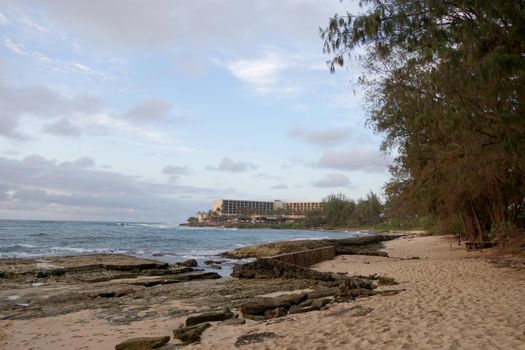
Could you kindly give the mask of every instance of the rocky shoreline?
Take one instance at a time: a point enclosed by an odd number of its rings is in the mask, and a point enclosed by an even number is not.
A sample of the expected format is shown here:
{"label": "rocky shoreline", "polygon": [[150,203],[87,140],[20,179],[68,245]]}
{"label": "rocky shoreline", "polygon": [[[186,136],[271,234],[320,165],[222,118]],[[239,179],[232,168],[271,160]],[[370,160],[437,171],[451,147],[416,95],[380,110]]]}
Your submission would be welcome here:
{"label": "rocky shoreline", "polygon": [[[356,254],[385,255],[377,250],[383,242],[397,237],[381,235],[335,240],[314,240],[279,242],[244,248],[225,253],[223,257],[236,258],[254,257],[259,259],[252,263],[235,266],[232,275],[237,278],[223,278],[215,272],[205,271],[193,260],[170,265],[156,261],[117,254],[110,254],[45,258],[36,260],[22,259],[3,259],[0,269],[0,320],[29,320],[63,315],[88,310],[94,311],[97,317],[115,325],[127,325],[141,320],[165,317],[178,318],[186,317],[185,326],[175,329],[173,336],[179,343],[188,344],[198,341],[210,322],[222,322],[227,326],[243,324],[246,319],[259,321],[329,308],[331,304],[376,295],[377,284],[387,281],[378,276],[347,276],[339,274],[323,273],[304,267],[266,258],[271,254],[291,253],[303,250],[314,250],[322,246],[332,245],[337,254]],[[147,349],[167,344],[166,338],[140,338],[118,344],[117,349]],[[170,300],[184,301],[184,306],[179,308],[166,308],[161,305]],[[206,262],[207,267],[220,268],[221,260]],[[239,344],[254,341],[250,337],[244,340],[239,340]],[[263,296],[278,294],[274,297]]]}

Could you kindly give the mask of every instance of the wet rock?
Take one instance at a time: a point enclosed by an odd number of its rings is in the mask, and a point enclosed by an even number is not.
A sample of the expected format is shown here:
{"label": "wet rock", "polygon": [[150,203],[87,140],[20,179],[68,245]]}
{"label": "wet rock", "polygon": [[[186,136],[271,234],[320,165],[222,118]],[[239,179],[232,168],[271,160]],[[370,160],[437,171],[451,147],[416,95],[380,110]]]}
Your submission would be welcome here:
{"label": "wet rock", "polygon": [[188,259],[188,260],[181,262],[176,263],[177,266],[193,267],[197,267],[198,265],[197,261],[194,259]]}
{"label": "wet rock", "polygon": [[223,261],[217,260],[208,260],[204,261],[204,264],[207,265],[219,265],[223,263]]}
{"label": "wet rock", "polygon": [[272,332],[262,332],[260,333],[253,333],[244,335],[239,337],[234,344],[236,346],[234,347],[239,347],[251,344],[263,342],[265,338],[276,338],[277,336],[278,335]]}
{"label": "wet rock", "polygon": [[238,318],[234,318],[232,319],[228,319],[222,322],[221,324],[226,325],[241,325],[246,323],[246,320],[244,319]]}
{"label": "wet rock", "polygon": [[255,315],[264,316],[267,310],[273,310],[279,308],[289,309],[293,305],[299,304],[304,301],[307,297],[307,293],[300,293],[302,294],[283,295],[278,297],[272,298],[257,298],[245,303],[241,305],[241,312],[245,315]]}
{"label": "wet rock", "polygon": [[162,337],[143,337],[130,339],[116,345],[114,350],[145,350],[156,349],[168,343],[170,339],[169,335]]}
{"label": "wet rock", "polygon": [[136,281],[131,284],[147,287],[152,287],[158,285],[162,285],[171,284],[190,281],[194,280],[213,279],[218,279],[222,277],[215,272],[202,272],[204,273],[199,273],[181,274],[173,278],[164,279],[144,280]]}
{"label": "wet rock", "polygon": [[211,323],[204,323],[193,326],[189,327],[181,327],[173,331],[174,338],[180,340],[185,344],[189,344],[195,342],[200,341],[202,333],[208,328],[211,327]]}
{"label": "wet rock", "polygon": [[222,321],[233,318],[233,314],[229,308],[225,308],[222,312],[209,312],[193,316],[187,318],[185,323],[187,327],[207,322]]}
{"label": "wet rock", "polygon": [[253,278],[284,278],[307,279],[311,279],[325,281],[333,281],[334,279],[331,273],[317,271],[304,267],[270,259],[260,259],[250,263],[234,266],[232,274],[233,277],[250,279]]}
{"label": "wet rock", "polygon": [[223,268],[219,265],[213,264],[208,265],[209,268],[217,269],[221,269]]}

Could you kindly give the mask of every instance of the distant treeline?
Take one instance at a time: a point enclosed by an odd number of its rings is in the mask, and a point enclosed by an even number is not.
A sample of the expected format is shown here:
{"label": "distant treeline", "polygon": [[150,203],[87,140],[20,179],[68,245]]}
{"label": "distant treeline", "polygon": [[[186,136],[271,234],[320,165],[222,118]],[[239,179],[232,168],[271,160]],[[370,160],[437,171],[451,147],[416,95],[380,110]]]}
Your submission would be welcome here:
{"label": "distant treeline", "polygon": [[[445,232],[459,231],[465,238],[480,240],[507,237],[524,233],[525,164],[525,2],[516,0],[402,1],[387,0],[383,1],[361,0],[362,14],[356,16],[349,14],[335,15],[321,33],[326,53],[331,55],[331,70],[344,65],[351,54],[363,58],[365,73],[359,80],[367,92],[369,124],[384,137],[383,150],[391,150],[396,156],[391,172],[392,178],[385,187],[385,212],[388,217],[408,221],[426,217]],[[359,220],[359,214],[351,214],[352,220]],[[352,211],[352,205],[348,204],[348,212]]]}

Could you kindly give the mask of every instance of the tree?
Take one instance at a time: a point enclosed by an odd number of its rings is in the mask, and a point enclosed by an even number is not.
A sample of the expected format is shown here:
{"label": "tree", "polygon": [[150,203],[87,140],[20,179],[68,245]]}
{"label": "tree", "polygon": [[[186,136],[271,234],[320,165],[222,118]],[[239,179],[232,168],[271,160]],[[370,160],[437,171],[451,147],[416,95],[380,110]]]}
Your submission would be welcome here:
{"label": "tree", "polygon": [[525,189],[525,114],[523,103],[525,96],[525,2],[513,0],[460,0],[456,1],[418,0],[409,1],[387,0],[362,0],[363,15],[334,16],[327,27],[321,31],[325,51],[332,56],[329,67],[333,71],[344,62],[357,47],[364,49],[365,75],[359,79],[367,91],[369,121],[376,131],[385,135],[382,147],[385,151],[395,149],[399,155],[392,169],[393,179],[384,187],[388,200],[401,203],[403,210],[419,214],[429,214],[437,220],[460,219],[465,237],[486,240],[489,234],[500,227],[519,226],[518,217],[524,206]]}
{"label": "tree", "polygon": [[343,194],[339,193],[330,195],[323,199],[324,204],[323,211],[326,221],[329,226],[343,226],[347,224],[352,216],[356,206],[354,201],[349,199]]}
{"label": "tree", "polygon": [[380,223],[382,219],[382,206],[378,196],[371,191],[367,194],[367,198],[358,200],[352,218],[353,222],[358,225],[370,225]]}

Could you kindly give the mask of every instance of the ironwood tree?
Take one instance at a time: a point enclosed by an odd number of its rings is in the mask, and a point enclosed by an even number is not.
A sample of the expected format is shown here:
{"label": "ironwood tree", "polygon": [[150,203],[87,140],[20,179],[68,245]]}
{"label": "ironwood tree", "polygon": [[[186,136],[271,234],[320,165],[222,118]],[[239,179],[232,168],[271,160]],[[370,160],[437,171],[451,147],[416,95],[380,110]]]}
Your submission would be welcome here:
{"label": "ironwood tree", "polygon": [[369,123],[378,132],[384,134],[383,151],[394,150],[397,156],[391,169],[392,178],[385,188],[389,208],[403,213],[430,215],[439,220],[458,219],[467,238],[485,240],[492,234],[521,226],[518,217],[523,210],[525,194],[525,119],[523,103],[525,99],[525,1],[513,0],[404,0],[362,0],[360,14],[333,15],[326,28],[320,30],[325,52],[330,55],[329,66],[332,72],[356,56],[362,61],[365,73],[358,79],[366,91]]}

